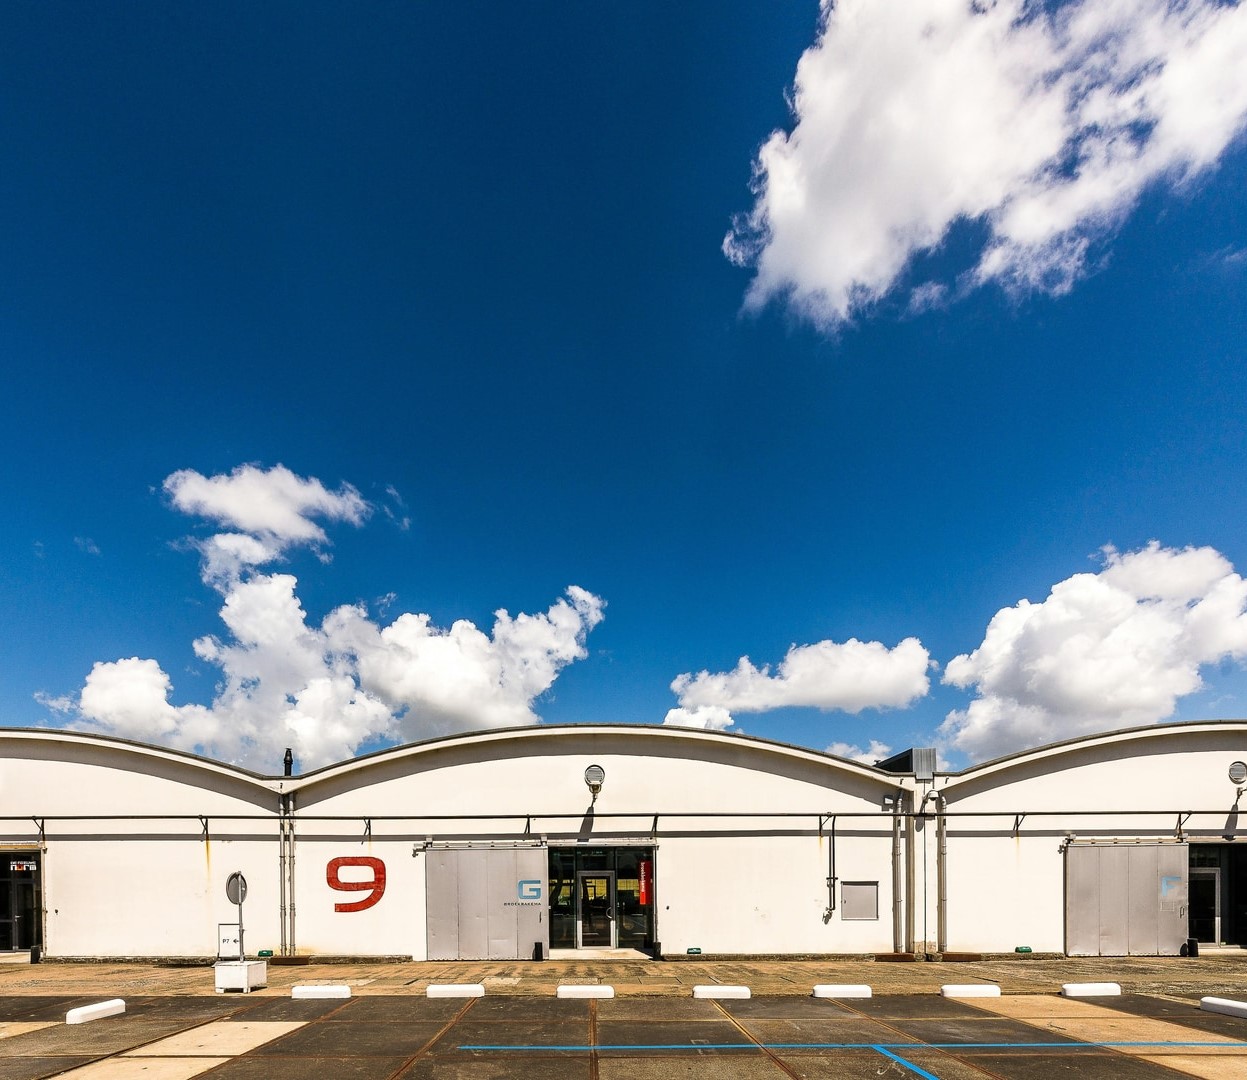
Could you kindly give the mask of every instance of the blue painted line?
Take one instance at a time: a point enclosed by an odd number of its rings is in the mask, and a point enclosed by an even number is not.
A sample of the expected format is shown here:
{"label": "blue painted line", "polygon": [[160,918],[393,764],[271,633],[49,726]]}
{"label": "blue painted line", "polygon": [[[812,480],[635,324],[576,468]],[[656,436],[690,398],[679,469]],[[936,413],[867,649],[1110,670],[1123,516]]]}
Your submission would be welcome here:
{"label": "blue painted line", "polygon": [[873,1045],[872,1048],[889,1059],[900,1064],[926,1080],[940,1080],[937,1076],[924,1070],[918,1066],[894,1053],[883,1045]]}

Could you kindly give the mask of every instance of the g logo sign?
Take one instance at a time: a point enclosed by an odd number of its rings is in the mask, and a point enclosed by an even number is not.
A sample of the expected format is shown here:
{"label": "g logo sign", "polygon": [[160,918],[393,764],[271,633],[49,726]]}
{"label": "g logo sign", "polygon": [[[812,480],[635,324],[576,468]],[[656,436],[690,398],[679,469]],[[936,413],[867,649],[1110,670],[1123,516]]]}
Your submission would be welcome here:
{"label": "g logo sign", "polygon": [[518,880],[517,887],[517,895],[520,900],[541,900],[541,881],[534,879]]}

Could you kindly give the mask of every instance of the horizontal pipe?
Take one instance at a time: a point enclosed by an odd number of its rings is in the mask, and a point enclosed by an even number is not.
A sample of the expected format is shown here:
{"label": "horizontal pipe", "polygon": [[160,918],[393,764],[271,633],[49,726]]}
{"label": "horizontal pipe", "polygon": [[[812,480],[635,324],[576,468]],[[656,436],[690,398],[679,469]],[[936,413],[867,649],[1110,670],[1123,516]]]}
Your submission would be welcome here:
{"label": "horizontal pipe", "polygon": [[[815,818],[892,819],[893,811],[760,811],[637,811],[604,813],[594,812],[593,819],[696,818]],[[389,821],[529,821],[582,819],[587,815],[582,810],[572,813],[521,813],[491,814],[481,813],[435,814],[412,813],[397,815],[363,814],[337,815],[311,815],[299,813],[292,815],[302,821],[384,822]],[[1153,816],[1174,817],[1226,816],[1227,810],[1223,808],[1206,810],[1113,809],[1109,810],[1068,809],[1052,810],[945,811],[945,816],[952,818],[1081,817]],[[211,814],[158,814],[0,815],[0,822],[115,821],[202,821],[280,821],[277,814]],[[899,816],[910,819],[933,819],[934,812],[906,811]]]}

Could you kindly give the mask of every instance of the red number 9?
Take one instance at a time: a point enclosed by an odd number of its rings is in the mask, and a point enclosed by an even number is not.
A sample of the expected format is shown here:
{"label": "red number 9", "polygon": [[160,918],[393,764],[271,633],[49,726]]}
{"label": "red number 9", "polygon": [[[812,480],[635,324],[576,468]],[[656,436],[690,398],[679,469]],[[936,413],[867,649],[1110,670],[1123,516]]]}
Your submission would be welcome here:
{"label": "red number 9", "polygon": [[[386,871],[384,862],[380,858],[370,857],[338,857],[330,860],[327,865],[326,876],[327,883],[331,889],[345,892],[368,891],[369,895],[360,900],[351,902],[335,903],[334,908],[335,912],[355,912],[365,910],[377,904],[384,894],[386,886]],[[368,867],[372,872],[372,879],[359,881],[343,881],[338,872],[344,867]]]}

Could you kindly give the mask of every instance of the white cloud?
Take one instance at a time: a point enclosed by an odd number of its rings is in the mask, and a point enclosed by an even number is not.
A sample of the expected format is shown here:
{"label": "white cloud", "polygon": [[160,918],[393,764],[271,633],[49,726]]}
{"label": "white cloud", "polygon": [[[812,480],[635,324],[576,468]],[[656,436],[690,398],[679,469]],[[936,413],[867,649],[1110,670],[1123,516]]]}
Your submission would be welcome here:
{"label": "white cloud", "polygon": [[336,491],[328,490],[319,479],[299,477],[281,464],[266,470],[250,464],[237,467],[231,474],[206,477],[193,470],[179,470],[168,477],[162,486],[174,506],[182,512],[202,517],[233,530],[234,555],[238,554],[241,533],[273,553],[242,564],[257,565],[292,545],[303,544],[318,549],[328,541],[316,518],[362,525],[372,509],[353,486],[345,483]]}
{"label": "white cloud", "polygon": [[1123,554],[1107,547],[1101,572],[1078,574],[1056,585],[1042,604],[1023,601],[994,615],[981,645],[970,654],[956,657],[947,665],[944,681],[960,688],[974,687],[979,696],[965,709],[950,713],[940,730],[947,743],[978,760],[1055,740],[1163,720],[1173,713],[1177,699],[1201,689],[1200,668],[1206,664],[1247,658],[1247,584],[1220,553],[1210,548],[1169,549],[1153,542],[1143,549]]}
{"label": "white cloud", "polygon": [[167,701],[171,686],[167,675],[154,660],[133,657],[110,663],[95,663],[79,696],[78,706],[83,716],[93,719],[101,726],[133,739],[151,742],[167,742],[184,722],[178,711]]}
{"label": "white cloud", "polygon": [[663,725],[689,727],[707,730],[725,731],[735,723],[729,710],[720,706],[703,705],[690,708],[678,707],[670,709],[663,720]]}
{"label": "white cloud", "polygon": [[185,470],[169,477],[164,486],[177,508],[203,514],[234,529],[198,542],[204,582],[222,593],[225,634],[195,640],[194,653],[221,673],[211,706],[172,704],[172,681],[156,660],[135,658],[95,664],[76,699],[39,695],[42,703],[93,730],[206,754],[266,772],[276,772],[286,746],[293,748],[303,770],[351,757],[366,741],[420,738],[452,731],[538,722],[532,703],[550,688],[564,666],[586,656],[585,635],[603,619],[604,601],[574,585],[544,613],[511,615],[498,610],[490,635],[464,620],[443,631],[433,626],[429,615],[401,614],[386,627],[369,619],[363,607],[343,606],[329,613],[319,628],[308,624],[293,575],[258,572],[295,544],[322,549],[329,541],[312,516],[361,524],[368,507],[349,484],[331,493],[318,480],[301,478],[280,467],[266,471],[248,465],[226,476],[205,478]]}
{"label": "white cloud", "polygon": [[585,637],[604,617],[604,601],[583,589],[571,585],[566,598],[558,600],[543,614],[510,616],[504,609],[496,612],[491,636],[466,620],[457,621],[446,631],[432,626],[429,615],[404,613],[385,628],[370,620],[360,607],[341,607],[325,620],[328,645],[341,657],[348,657],[362,688],[396,710],[398,729],[409,739],[445,731],[523,725],[538,721],[532,702],[551,687],[564,666],[586,656]]}
{"label": "white cloud", "polygon": [[858,745],[841,742],[834,743],[826,748],[826,753],[839,757],[864,764],[873,766],[876,762],[888,758],[892,753],[892,748],[872,738],[866,750],[862,750]]}
{"label": "white cloud", "polygon": [[102,555],[101,550],[95,542],[90,537],[75,537],[74,542],[80,551],[87,554],[97,556]]}
{"label": "white cloud", "polygon": [[917,639],[909,637],[890,650],[880,642],[862,642],[854,639],[841,643],[826,640],[810,645],[791,647],[773,675],[769,664],[758,668],[745,656],[730,673],[680,674],[671,684],[681,707],[668,713],[666,722],[722,729],[732,722],[731,712],[763,712],[785,707],[810,707],[856,713],[867,708],[902,708],[928,693],[929,654]]}
{"label": "white cloud", "polygon": [[[824,0],[821,36],[799,61],[793,94],[794,128],[772,133],[759,152],[754,179],[757,201],[726,237],[723,250],[737,264],[756,266],[746,305],[754,310],[779,295],[816,324],[833,328],[892,291],[917,255],[937,251],[956,222],[972,222],[985,233],[981,249],[960,280],[962,289],[994,281],[1013,289],[1062,293],[1083,273],[1092,247],[1111,236],[1150,185],[1184,183],[1213,166],[1247,123],[1247,82],[1241,75],[1247,48],[1247,6],[1208,0],[1074,0],[1056,7],[1016,0]],[[910,301],[919,310],[936,295],[927,284]]]}

